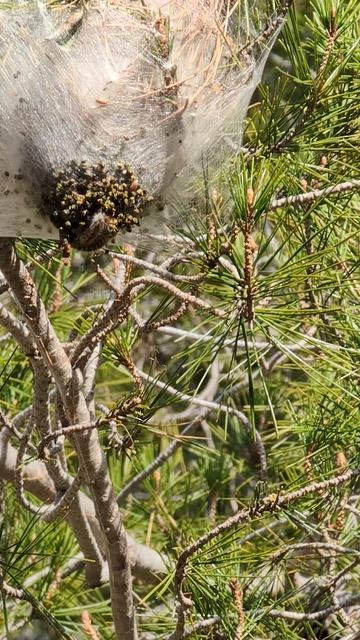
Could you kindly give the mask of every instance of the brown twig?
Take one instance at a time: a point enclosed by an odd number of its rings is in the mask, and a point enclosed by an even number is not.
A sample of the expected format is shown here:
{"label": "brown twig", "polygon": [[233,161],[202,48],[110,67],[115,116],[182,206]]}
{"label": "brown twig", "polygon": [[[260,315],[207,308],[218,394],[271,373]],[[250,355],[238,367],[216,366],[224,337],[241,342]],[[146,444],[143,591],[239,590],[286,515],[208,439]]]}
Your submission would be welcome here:
{"label": "brown twig", "polygon": [[181,302],[176,310],[170,315],[157,321],[152,321],[152,322],[144,320],[141,317],[134,309],[130,308],[129,313],[133,319],[140,330],[145,333],[151,333],[157,331],[161,328],[170,325],[174,324],[185,314],[188,309],[189,305],[187,302]]}
{"label": "brown twig", "polygon": [[253,238],[254,222],[254,212],[253,208],[254,198],[254,193],[252,188],[248,188],[246,196],[246,204],[245,221],[242,227],[242,231],[244,238],[244,276],[245,298],[245,318],[250,325],[252,324],[254,317],[254,286],[253,282],[254,266],[254,255],[256,251],[256,245]]}

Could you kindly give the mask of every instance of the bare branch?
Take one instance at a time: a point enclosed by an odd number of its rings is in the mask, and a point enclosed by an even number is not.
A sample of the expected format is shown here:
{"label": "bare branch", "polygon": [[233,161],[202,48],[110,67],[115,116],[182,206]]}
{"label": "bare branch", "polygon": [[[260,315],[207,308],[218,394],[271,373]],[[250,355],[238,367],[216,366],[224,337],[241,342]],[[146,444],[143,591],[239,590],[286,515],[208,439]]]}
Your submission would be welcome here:
{"label": "bare branch", "polygon": [[314,542],[295,543],[287,546],[276,551],[271,557],[273,559],[280,558],[291,553],[295,551],[304,550],[311,550],[321,552],[322,550],[334,552],[335,555],[341,555],[339,554],[348,555],[356,555],[360,557],[360,552],[350,547],[347,547],[333,543],[331,543],[312,541]]}
{"label": "bare branch", "polygon": [[210,314],[222,318],[226,318],[227,314],[223,311],[214,307],[210,304],[191,294],[185,292],[163,279],[155,276],[142,276],[132,280],[127,286],[126,288],[130,294],[133,289],[139,285],[154,285],[163,288],[173,294],[177,298],[182,301],[191,304],[200,309],[210,312]]}
{"label": "bare branch", "polygon": [[[120,260],[120,261],[132,264],[148,270],[167,280],[175,282],[196,283],[201,282],[203,279],[205,274],[202,273],[194,275],[181,275],[175,274],[164,268],[153,264],[153,263],[143,260],[131,255],[125,254],[121,254],[114,252],[109,252],[109,255]],[[181,261],[183,264],[186,260],[186,256],[181,256]]]}
{"label": "bare branch", "polygon": [[272,609],[269,610],[265,609],[260,609],[255,613],[262,615],[267,615],[276,618],[297,621],[305,621],[320,620],[325,618],[341,609],[356,605],[360,603],[360,594],[359,593],[352,595],[347,595],[339,598],[339,603],[317,611],[305,613],[291,611]]}
{"label": "bare branch", "polygon": [[140,315],[132,308],[129,309],[129,314],[133,319],[141,331],[148,333],[158,331],[162,327],[175,323],[184,315],[188,309],[189,303],[185,302],[181,302],[178,306],[176,310],[170,315],[166,317],[156,321],[150,322],[142,319]]}
{"label": "bare branch", "polygon": [[194,405],[203,407],[212,410],[236,416],[247,428],[251,429],[251,425],[247,417],[241,411],[230,406],[225,405],[216,402],[203,399],[184,393],[169,385],[138,369],[138,373],[140,377],[161,389],[162,389],[171,395],[175,396],[181,401],[186,401]]}
{"label": "bare branch", "polygon": [[216,626],[220,622],[220,618],[216,617],[213,617],[208,619],[196,622],[191,625],[185,626],[181,636],[175,637],[173,633],[168,636],[165,640],[182,640],[190,637],[195,634],[199,633],[204,632],[210,628]]}
{"label": "bare branch", "polygon": [[[214,342],[214,338],[210,333],[202,334],[193,331],[189,331],[176,327],[161,327],[156,330],[160,333],[185,339],[193,342]],[[236,342],[237,348],[248,348],[267,349],[273,346],[270,341],[255,341],[249,340],[246,344],[244,340],[240,340],[235,337],[221,342],[221,347],[226,347],[233,348]],[[297,345],[293,345],[294,349]]]}
{"label": "bare branch", "polygon": [[274,210],[288,206],[303,206],[320,199],[323,198],[341,193],[347,192],[360,189],[360,180],[354,180],[332,185],[323,189],[317,189],[299,194],[280,198],[272,201],[269,208],[270,210]]}
{"label": "bare branch", "polygon": [[101,424],[92,422],[88,424],[81,424],[69,425],[65,427],[55,430],[50,433],[46,434],[42,439],[39,445],[38,450],[39,457],[42,459],[46,459],[48,456],[46,449],[51,442],[58,439],[62,436],[69,436],[73,435],[77,433],[82,433],[91,429],[97,429]]}
{"label": "bare branch", "polygon": [[[45,507],[45,511],[41,510],[41,514],[45,522],[52,522],[66,513],[71,507],[77,495],[82,483],[82,474],[80,470],[76,475],[61,497],[50,507]],[[96,575],[96,582],[97,586],[101,581],[101,575]],[[100,567],[103,565],[100,562]],[[91,550],[93,553],[93,548]]]}

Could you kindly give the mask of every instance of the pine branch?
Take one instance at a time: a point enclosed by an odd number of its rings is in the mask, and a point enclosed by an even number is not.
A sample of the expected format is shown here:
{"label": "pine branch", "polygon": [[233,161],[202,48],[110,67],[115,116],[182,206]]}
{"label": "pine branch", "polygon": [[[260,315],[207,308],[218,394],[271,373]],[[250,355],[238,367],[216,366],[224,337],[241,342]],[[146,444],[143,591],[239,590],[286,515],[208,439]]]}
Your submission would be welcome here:
{"label": "pine branch", "polygon": [[347,595],[339,598],[339,603],[330,606],[320,610],[304,613],[293,611],[270,609],[257,609],[256,612],[259,615],[267,615],[276,618],[300,622],[301,621],[307,621],[322,620],[326,618],[330,615],[337,612],[341,609],[360,604],[360,594],[356,594],[354,595]]}
{"label": "pine branch", "polygon": [[[203,535],[183,550],[178,559],[175,572],[175,587],[179,605],[178,619],[175,632],[172,640],[177,640],[177,633],[181,634],[184,628],[187,610],[193,605],[190,599],[184,596],[182,588],[186,573],[187,564],[190,558],[207,544],[220,535],[229,531],[240,524],[259,517],[265,513],[279,512],[281,509],[306,496],[315,493],[319,493],[330,488],[336,488],[352,479],[357,478],[360,474],[360,469],[350,469],[344,473],[320,482],[314,482],[301,488],[283,495],[279,494],[270,494],[263,499],[258,501],[251,507],[240,511],[212,529]],[[308,614],[299,614],[300,619],[307,619],[301,617]],[[324,617],[329,614],[327,609]],[[323,618],[323,611],[319,616]],[[356,596],[357,602],[360,596]]]}
{"label": "pine branch", "polygon": [[348,181],[327,187],[323,189],[317,189],[299,194],[288,196],[273,200],[270,204],[269,210],[274,210],[288,206],[305,206],[315,201],[334,195],[351,191],[356,191],[360,190],[360,180],[351,180],[353,181]]}
{"label": "pine branch", "polygon": [[[166,566],[158,553],[145,545],[139,544],[130,536],[126,533],[130,558],[134,575],[148,582],[152,582],[156,574],[161,575],[166,573]],[[24,470],[24,488],[45,504],[55,503],[56,491],[53,482],[47,472],[45,464],[38,460],[27,464]],[[6,430],[2,429],[0,433],[0,479],[15,485],[15,477],[17,450],[9,443]],[[97,519],[93,502],[85,493],[79,490],[80,509],[85,515],[95,538],[100,548],[104,550],[104,536]],[[65,520],[69,520],[70,514],[65,514]],[[82,559],[82,564],[90,564]],[[88,554],[81,557],[89,558]]]}
{"label": "pine branch", "polygon": [[[131,571],[126,539],[115,497],[108,474],[105,460],[95,429],[72,436],[84,478],[88,485],[96,506],[98,517],[105,535],[110,573],[112,609],[116,635],[121,640],[137,640],[131,584]],[[47,317],[46,311],[30,275],[16,255],[12,240],[2,239],[0,243],[0,268],[9,285],[45,363],[54,379],[70,424],[79,423],[87,423],[91,420],[82,389],[83,381],[79,370],[73,368]]]}

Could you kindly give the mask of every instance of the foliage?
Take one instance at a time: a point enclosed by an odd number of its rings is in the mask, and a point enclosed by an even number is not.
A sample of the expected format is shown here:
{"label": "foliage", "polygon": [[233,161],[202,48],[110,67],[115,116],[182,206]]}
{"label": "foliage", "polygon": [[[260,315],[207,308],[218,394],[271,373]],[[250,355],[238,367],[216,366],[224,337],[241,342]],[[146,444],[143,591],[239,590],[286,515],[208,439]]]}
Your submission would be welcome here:
{"label": "foliage", "polygon": [[[106,334],[96,380],[96,420],[113,485],[117,493],[172,444],[172,454],[121,501],[123,522],[136,540],[160,551],[169,570],[154,586],[137,579],[133,584],[140,637],[181,639],[188,632],[180,627],[183,612],[195,638],[275,638],[279,639],[356,638],[359,621],[359,502],[356,492],[356,472],[359,468],[359,218],[359,121],[360,22],[356,0],[314,0],[305,12],[291,9],[275,50],[276,73],[271,59],[267,74],[272,83],[260,85],[246,122],[243,153],[224,167],[216,185],[209,183],[204,167],[205,203],[191,212],[181,210],[166,247],[158,238],[155,251],[144,242],[135,253],[128,244],[90,256],[74,253],[69,264],[58,254],[49,259],[50,243],[17,242],[17,253],[30,264],[53,327],[64,343],[86,335],[125,288],[136,280],[138,288],[124,322]],[[79,551],[75,537],[64,522],[47,523],[19,507],[12,485],[4,486],[0,567],[6,584],[26,590],[24,600],[8,599],[3,588],[2,637],[17,638],[16,627],[45,619],[50,633],[59,638],[114,638],[108,586],[90,589],[81,570],[72,572],[68,563]],[[3,329],[0,362],[1,410],[13,420],[32,403],[32,374],[15,340]],[[222,530],[187,558],[184,578],[180,583],[178,556],[200,536],[244,510],[250,509],[247,519]],[[282,507],[275,501],[307,485],[315,489]],[[354,476],[333,486],[325,483],[350,469]],[[74,450],[66,445],[69,470],[76,472]],[[81,614],[86,610],[90,613],[92,637]],[[262,512],[265,496],[272,496],[272,509]],[[38,434],[32,443],[38,448],[41,439]]]}

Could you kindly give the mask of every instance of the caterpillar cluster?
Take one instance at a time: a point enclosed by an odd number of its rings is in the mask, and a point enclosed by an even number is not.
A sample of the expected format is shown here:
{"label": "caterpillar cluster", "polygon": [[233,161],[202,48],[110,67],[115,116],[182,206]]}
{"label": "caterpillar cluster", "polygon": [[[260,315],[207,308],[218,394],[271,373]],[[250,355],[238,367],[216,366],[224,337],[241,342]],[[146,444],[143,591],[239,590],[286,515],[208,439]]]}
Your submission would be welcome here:
{"label": "caterpillar cluster", "polygon": [[69,241],[71,245],[79,249],[92,250],[99,248],[121,230],[131,231],[133,227],[139,225],[141,217],[145,204],[151,200],[146,190],[142,189],[137,178],[127,165],[120,163],[111,168],[101,162],[95,165],[83,161],[79,163],[72,161],[62,170],[51,174],[42,190],[41,208],[43,215],[48,215],[53,223],[59,230],[62,237]]}

